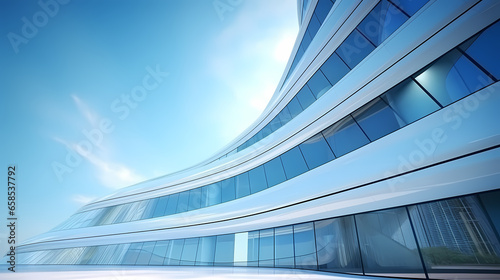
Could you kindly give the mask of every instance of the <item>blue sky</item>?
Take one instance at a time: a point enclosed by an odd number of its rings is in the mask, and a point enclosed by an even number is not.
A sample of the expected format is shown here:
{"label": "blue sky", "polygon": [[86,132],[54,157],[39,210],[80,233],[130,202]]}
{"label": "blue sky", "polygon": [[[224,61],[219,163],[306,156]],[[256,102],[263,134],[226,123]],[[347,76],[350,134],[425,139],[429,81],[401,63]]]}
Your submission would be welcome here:
{"label": "blue sky", "polygon": [[[44,8],[35,1],[9,1],[0,1],[0,85],[2,128],[1,160],[7,182],[7,166],[17,164],[17,192],[18,242],[49,230],[66,219],[84,204],[126,186],[188,167],[212,155],[237,136],[257,118],[274,92],[288,59],[298,31],[296,0],[265,0],[229,1],[225,0],[139,1],[122,0],[106,1],[96,0],[74,1],[64,4],[50,0],[41,0],[48,5]],[[0,218],[6,222],[7,208],[6,191],[0,193]],[[5,240],[8,232],[2,227],[0,240]],[[0,241],[0,253],[6,250],[6,241]],[[220,11],[213,6],[219,4]]]}

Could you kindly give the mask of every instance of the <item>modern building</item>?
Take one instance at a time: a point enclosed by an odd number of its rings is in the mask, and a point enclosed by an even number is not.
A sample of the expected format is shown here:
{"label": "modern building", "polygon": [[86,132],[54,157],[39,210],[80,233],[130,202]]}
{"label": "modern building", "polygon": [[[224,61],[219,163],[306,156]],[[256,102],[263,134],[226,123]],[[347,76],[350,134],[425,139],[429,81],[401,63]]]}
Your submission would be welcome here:
{"label": "modern building", "polygon": [[129,187],[87,205],[55,229],[27,241],[18,248],[18,262],[27,264],[155,266],[230,266],[288,268],[360,275],[426,279],[500,279],[500,62],[500,2],[495,0],[298,0],[299,33],[290,59],[273,97],[260,117],[242,134],[219,153],[191,168]]}

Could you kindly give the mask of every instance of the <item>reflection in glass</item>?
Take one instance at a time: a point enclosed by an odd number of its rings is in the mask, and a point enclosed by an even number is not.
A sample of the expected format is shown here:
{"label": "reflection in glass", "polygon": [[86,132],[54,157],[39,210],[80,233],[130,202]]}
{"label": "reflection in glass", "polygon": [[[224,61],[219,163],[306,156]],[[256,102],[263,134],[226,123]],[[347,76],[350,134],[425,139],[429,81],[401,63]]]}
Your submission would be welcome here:
{"label": "reflection in glass", "polygon": [[289,179],[299,175],[309,170],[305,162],[298,145],[290,150],[281,155],[283,165],[287,179]]}
{"label": "reflection in glass", "polygon": [[217,236],[215,255],[215,261],[214,265],[219,266],[232,266],[234,259],[234,250],[235,234],[228,234],[226,235],[221,235]]}
{"label": "reflection in glass", "polygon": [[275,228],[274,236],[275,238],[275,260],[274,267],[283,267],[294,268],[294,251],[293,226],[286,226],[282,227]]}
{"label": "reflection in glass", "polygon": [[137,260],[136,265],[148,265],[155,246],[156,241],[152,241],[150,242],[144,242]]}
{"label": "reflection in glass", "polygon": [[163,240],[161,241],[157,241],[155,246],[150,260],[149,265],[163,265],[165,256],[167,251],[170,240]]}
{"label": "reflection in glass", "polygon": [[181,257],[180,265],[195,265],[196,253],[198,249],[198,244],[199,238],[187,238],[189,239],[185,239]]}
{"label": "reflection in glass", "polygon": [[302,89],[298,92],[296,96],[303,110],[304,110],[308,107],[314,102],[316,101],[316,99],[309,88],[307,84],[305,85],[304,85]]}
{"label": "reflection in glass", "polygon": [[353,117],[371,141],[373,141],[394,131],[402,127],[407,124],[381,99],[376,98],[353,113]]}
{"label": "reflection in glass", "polygon": [[308,167],[311,169],[330,161],[334,159],[335,157],[329,146],[321,133],[318,133],[299,145],[299,147],[304,157]]}
{"label": "reflection in glass", "polygon": [[274,229],[270,229],[260,230],[259,249],[259,266],[262,267],[273,267],[274,265]]}
{"label": "reflection in glass", "polygon": [[175,240],[171,240],[171,241],[167,250],[166,257],[165,255],[164,265],[179,265],[180,263],[181,256],[184,243],[184,239],[177,239]]}
{"label": "reflection in glass", "polygon": [[248,247],[247,256],[247,266],[258,266],[259,256],[259,232],[258,230],[256,231],[252,231],[248,233],[248,244],[247,249]]}
{"label": "reflection in glass", "polygon": [[304,223],[293,226],[294,238],[295,264],[296,268],[308,269],[312,269],[316,270],[317,268],[316,247],[314,233],[314,226],[312,222]]}
{"label": "reflection in glass", "polygon": [[246,196],[250,194],[250,189],[249,176],[248,172],[245,172],[235,177],[235,184],[236,198],[238,198]]}
{"label": "reflection in glass", "polygon": [[344,118],[326,129],[322,131],[322,133],[330,146],[337,157],[341,156],[358,148],[370,142],[366,136],[355,121],[354,121],[350,115],[349,115]]}
{"label": "reflection in glass", "polygon": [[360,33],[355,29],[345,40],[339,47],[336,52],[348,66],[352,69],[360,62],[370,53],[376,48]]}
{"label": "reflection in glass", "polygon": [[264,167],[268,184],[268,187],[271,187],[282,182],[286,180],[286,179],[285,175],[280,156],[273,159],[264,164]]}
{"label": "reflection in glass", "polygon": [[308,80],[307,84],[309,88],[316,98],[317,99],[320,97],[329,90],[332,86],[329,81],[328,81],[320,69]]}
{"label": "reflection in glass", "polygon": [[263,190],[267,188],[267,183],[264,171],[264,169],[263,165],[261,165],[249,171],[249,177],[251,193],[255,193],[259,191]]}
{"label": "reflection in glass", "polygon": [[217,236],[209,236],[207,237],[200,237],[199,239],[199,243],[197,252],[196,257],[196,265],[209,265],[209,266],[213,265],[215,255],[216,237]]}

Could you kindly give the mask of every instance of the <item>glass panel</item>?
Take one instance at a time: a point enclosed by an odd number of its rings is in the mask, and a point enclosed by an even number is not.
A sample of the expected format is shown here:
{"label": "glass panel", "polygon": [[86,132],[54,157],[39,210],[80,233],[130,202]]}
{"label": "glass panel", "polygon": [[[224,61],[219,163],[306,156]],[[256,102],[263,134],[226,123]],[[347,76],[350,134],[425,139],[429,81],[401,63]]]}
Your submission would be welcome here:
{"label": "glass panel", "polygon": [[247,266],[258,266],[259,256],[259,231],[252,231],[248,233],[248,243],[247,262]]}
{"label": "glass panel", "polygon": [[325,62],[320,68],[322,72],[326,77],[331,84],[334,85],[347,74],[350,70],[345,63],[341,60],[339,56],[334,52]]}
{"label": "glass panel", "polygon": [[437,99],[440,104],[445,106],[482,88],[494,82],[457,50],[452,50],[425,69],[417,74],[415,78],[421,85]]}
{"label": "glass panel", "polygon": [[[458,279],[462,278],[477,279],[483,277],[474,277],[469,273],[490,271],[500,270],[500,243],[476,196],[462,197],[417,205],[409,208],[421,250],[430,278],[449,279]],[[461,277],[458,273],[468,273]]]}
{"label": "glass panel", "polygon": [[188,208],[189,192],[190,191],[186,191],[179,193],[179,199],[178,201],[176,213],[179,213],[186,212]]}
{"label": "glass panel", "polygon": [[286,180],[285,175],[281,161],[280,157],[278,157],[271,160],[264,164],[264,167],[268,184],[268,187],[271,187],[280,183]]}
{"label": "glass panel", "polygon": [[290,113],[288,109],[288,105],[287,107],[286,105],[278,115],[280,119],[282,126],[289,122],[291,119],[292,118]]}
{"label": "glass panel", "polygon": [[296,98],[298,98],[298,100],[300,104],[303,109],[304,110],[312,104],[316,99],[309,88],[307,84],[297,93]]}
{"label": "glass panel", "polygon": [[358,243],[353,216],[344,217],[314,222],[318,261],[318,266],[319,270],[335,272],[352,273],[362,273],[362,269]]}
{"label": "glass panel", "polygon": [[184,246],[182,252],[180,265],[193,265],[195,264],[197,249],[198,251],[198,242],[199,238],[188,238],[190,239],[185,239]]}
{"label": "glass panel", "polygon": [[279,116],[275,116],[270,122],[270,127],[273,132],[277,130],[281,127],[281,122]]}
{"label": "glass panel", "polygon": [[274,229],[270,229],[260,230],[259,247],[259,266],[262,267],[273,267],[274,265]]}
{"label": "glass panel", "polygon": [[160,198],[155,198],[153,199],[149,199],[149,201],[148,205],[145,210],[142,216],[142,219],[147,219],[152,217],[159,199]]}
{"label": "glass panel", "polygon": [[[306,31],[309,35],[311,39],[312,40],[321,26],[321,22],[318,19],[314,12],[310,20],[308,27]],[[306,48],[307,49],[308,46],[304,46],[304,52]]]}
{"label": "glass panel", "polygon": [[259,191],[263,190],[267,188],[267,183],[264,171],[264,169],[263,165],[261,165],[249,171],[249,177],[251,193],[255,193]]}
{"label": "glass panel", "polygon": [[244,232],[240,233],[236,233],[234,239],[234,265],[237,266],[247,266],[248,248],[248,232]]}
{"label": "glass panel", "polygon": [[178,201],[179,195],[180,194],[177,193],[169,195],[169,199],[168,202],[164,215],[168,215],[175,214],[176,212]]}
{"label": "glass panel", "polygon": [[494,191],[492,192],[488,192],[480,194],[479,196],[482,203],[493,224],[493,225],[496,230],[497,234],[500,233],[500,219],[497,217],[500,217],[500,204],[498,203],[500,200],[500,191]]}
{"label": "glass panel", "polygon": [[317,268],[316,247],[315,240],[313,222],[299,224],[293,226],[294,232],[295,263],[296,268],[307,269],[312,269],[316,270]]}
{"label": "glass panel", "polygon": [[283,267],[294,268],[294,247],[293,230],[293,226],[287,226],[275,228],[275,260],[274,267]]}
{"label": "glass panel", "polygon": [[294,118],[303,111],[301,106],[297,98],[298,97],[294,97],[289,103],[287,106],[289,109],[290,114],[292,119]]}
{"label": "glass panel", "polygon": [[333,2],[330,0],[319,0],[315,9],[314,13],[316,14],[319,21],[322,24],[329,12],[333,5]]}
{"label": "glass panel", "polygon": [[239,175],[235,176],[235,184],[236,198],[238,198],[246,196],[250,194],[250,189],[249,176],[248,172],[246,172]]}
{"label": "glass panel", "polygon": [[368,139],[350,115],[349,115],[326,129],[322,132],[324,136],[328,142],[334,153],[337,157],[341,156],[366,144],[370,142]]}
{"label": "glass panel", "polygon": [[264,138],[271,134],[272,132],[271,127],[270,129],[270,124],[268,124],[261,130],[262,132],[263,138]]}
{"label": "glass panel", "polygon": [[215,266],[232,266],[234,261],[234,234],[228,234],[226,235],[221,235],[217,236],[217,240],[215,254]]}
{"label": "glass panel", "polygon": [[164,265],[179,265],[183,248],[184,243],[184,239],[178,239],[174,240],[171,240],[168,248],[167,251],[164,262]]}
{"label": "glass panel", "polygon": [[201,188],[194,188],[196,189],[191,189],[189,192],[189,200],[188,211],[198,209],[201,207],[201,192],[202,192]]}
{"label": "glass panel", "polygon": [[294,148],[281,155],[281,157],[287,179],[290,179],[307,171],[308,171],[308,168],[301,153],[299,149],[299,147],[294,147]]}
{"label": "glass panel", "polygon": [[352,114],[354,118],[371,141],[373,141],[394,131],[407,124],[400,118],[395,113],[382,99],[376,98],[356,111]]}
{"label": "glass panel", "polygon": [[153,242],[144,242],[143,247],[142,245],[141,251],[138,257],[136,264],[139,265],[148,265],[151,258],[152,253],[155,246],[156,241],[151,241]]}
{"label": "glass panel", "polygon": [[215,252],[216,236],[210,236],[206,237],[201,237],[199,241],[198,252],[197,250],[196,261],[196,265],[209,265],[209,266],[213,265],[215,254]]}
{"label": "glass panel", "polygon": [[235,199],[235,192],[234,177],[232,177],[225,180],[221,181],[221,202],[225,202],[230,201]]}
{"label": "glass panel", "polygon": [[352,69],[360,62],[369,54],[373,51],[375,47],[360,33],[355,28],[352,32],[339,47],[336,52],[348,66]]}
{"label": "glass panel", "polygon": [[302,153],[309,168],[312,169],[318,166],[330,161],[335,158],[335,157],[326,141],[321,133],[315,135],[301,144],[300,143],[299,147]]}
{"label": "glass panel", "polygon": [[[137,243],[132,243],[128,249],[128,250],[123,259],[122,264],[127,265],[135,265],[143,245],[142,241]],[[81,264],[85,264],[85,262],[82,258],[80,261]],[[82,257],[86,257],[84,256],[86,255],[88,250],[86,250],[86,251]],[[92,247],[87,247],[87,249],[94,248]],[[90,255],[92,254],[87,254]]]}
{"label": "glass panel", "polygon": [[169,245],[170,240],[166,240],[164,241],[157,241],[155,246],[150,260],[149,265],[163,265],[165,256]]}
{"label": "glass panel", "polygon": [[398,0],[392,2],[394,3],[410,16],[412,16],[422,7],[430,0]]}
{"label": "glass panel", "polygon": [[407,79],[385,93],[381,97],[397,114],[401,118],[403,119],[405,123],[411,123],[441,108],[411,79]]}
{"label": "glass panel", "polygon": [[421,278],[425,278],[425,276],[408,216],[405,207],[379,211],[363,214],[355,215],[361,249],[363,263],[365,274],[367,274],[396,277]]}
{"label": "glass panel", "polygon": [[329,82],[324,75],[321,70],[318,70],[309,80],[306,84],[310,87],[309,88],[316,98],[317,99],[320,97],[329,90],[332,86]]}
{"label": "glass panel", "polygon": [[500,22],[497,22],[490,27],[485,30],[476,38],[472,39],[472,42],[468,42],[467,47],[462,45],[460,49],[466,50],[466,53],[469,55],[484,68],[497,79],[500,79],[500,64],[497,62],[500,61]]}
{"label": "glass panel", "polygon": [[363,20],[358,26],[357,29],[365,35],[375,46],[379,45],[407,20],[409,18],[398,9],[398,8],[391,4],[387,0],[383,0],[372,9],[372,10]]}
{"label": "glass panel", "polygon": [[220,182],[216,182],[218,183],[214,183],[207,186],[208,190],[208,206],[209,206],[222,203],[221,202],[221,187]]}
{"label": "glass panel", "polygon": [[159,198],[157,205],[153,214],[153,217],[156,217],[163,216],[164,213],[167,205],[168,203],[169,196],[163,196]]}

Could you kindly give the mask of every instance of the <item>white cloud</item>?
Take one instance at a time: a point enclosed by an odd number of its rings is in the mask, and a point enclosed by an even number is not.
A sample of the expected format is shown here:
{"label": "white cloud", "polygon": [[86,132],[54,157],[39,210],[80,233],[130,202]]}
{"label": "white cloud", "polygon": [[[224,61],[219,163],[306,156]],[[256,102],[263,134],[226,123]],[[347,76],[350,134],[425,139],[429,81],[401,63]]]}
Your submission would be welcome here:
{"label": "white cloud", "polygon": [[79,98],[76,94],[71,94],[71,96],[78,109],[89,123],[93,126],[95,126],[96,125],[99,118],[99,117],[96,113],[92,111],[86,103],[81,100],[83,99]]}
{"label": "white cloud", "polygon": [[77,195],[73,195],[72,198],[73,201],[80,205],[85,205],[96,199],[97,197],[88,196],[79,194],[75,194]]}

